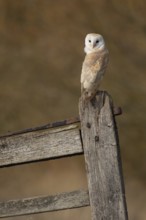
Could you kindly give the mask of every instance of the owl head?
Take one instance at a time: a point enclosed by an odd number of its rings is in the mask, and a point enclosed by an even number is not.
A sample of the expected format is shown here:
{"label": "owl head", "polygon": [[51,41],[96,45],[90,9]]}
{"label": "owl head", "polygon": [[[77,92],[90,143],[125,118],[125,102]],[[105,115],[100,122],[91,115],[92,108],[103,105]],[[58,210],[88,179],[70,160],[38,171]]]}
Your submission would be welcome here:
{"label": "owl head", "polygon": [[105,47],[105,43],[103,38],[102,35],[93,33],[89,33],[91,34],[87,34],[85,38],[85,46],[84,50],[86,54],[87,52],[87,54],[95,52],[101,50],[99,49],[103,49]]}

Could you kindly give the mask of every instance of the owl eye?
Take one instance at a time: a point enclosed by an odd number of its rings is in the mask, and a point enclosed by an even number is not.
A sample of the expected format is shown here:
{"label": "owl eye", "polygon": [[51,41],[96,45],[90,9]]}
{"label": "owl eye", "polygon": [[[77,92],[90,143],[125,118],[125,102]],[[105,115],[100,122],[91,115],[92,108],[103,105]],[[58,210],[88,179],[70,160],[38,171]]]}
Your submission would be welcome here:
{"label": "owl eye", "polygon": [[89,43],[91,43],[91,40],[89,40]]}
{"label": "owl eye", "polygon": [[97,45],[99,42],[99,40],[96,40]]}

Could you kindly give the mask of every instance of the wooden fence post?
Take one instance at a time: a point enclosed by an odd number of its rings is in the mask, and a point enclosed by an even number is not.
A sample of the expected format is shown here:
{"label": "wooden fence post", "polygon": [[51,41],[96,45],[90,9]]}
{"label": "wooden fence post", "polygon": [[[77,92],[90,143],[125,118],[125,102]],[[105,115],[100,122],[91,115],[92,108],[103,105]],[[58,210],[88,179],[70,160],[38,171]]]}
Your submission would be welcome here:
{"label": "wooden fence post", "polygon": [[92,215],[92,220],[127,220],[128,218],[125,196],[121,165],[120,152],[117,133],[116,128],[113,112],[113,107],[111,99],[109,95],[105,92],[99,92],[96,97],[91,101],[85,104],[81,97],[79,104],[79,107],[81,124],[82,140],[83,144],[86,168],[88,180],[89,197]]}

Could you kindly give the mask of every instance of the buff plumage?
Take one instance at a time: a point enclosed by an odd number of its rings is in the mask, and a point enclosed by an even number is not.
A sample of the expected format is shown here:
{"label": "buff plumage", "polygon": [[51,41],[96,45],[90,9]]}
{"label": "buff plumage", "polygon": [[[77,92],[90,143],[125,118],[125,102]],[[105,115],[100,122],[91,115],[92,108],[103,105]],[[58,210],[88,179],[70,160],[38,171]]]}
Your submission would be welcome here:
{"label": "buff plumage", "polygon": [[88,34],[85,39],[85,46],[84,50],[86,54],[85,59],[82,66],[81,79],[81,92],[85,99],[87,100],[91,100],[96,94],[99,88],[100,84],[105,72],[109,59],[109,54],[107,49],[103,38],[101,35],[92,33],[93,34]]}

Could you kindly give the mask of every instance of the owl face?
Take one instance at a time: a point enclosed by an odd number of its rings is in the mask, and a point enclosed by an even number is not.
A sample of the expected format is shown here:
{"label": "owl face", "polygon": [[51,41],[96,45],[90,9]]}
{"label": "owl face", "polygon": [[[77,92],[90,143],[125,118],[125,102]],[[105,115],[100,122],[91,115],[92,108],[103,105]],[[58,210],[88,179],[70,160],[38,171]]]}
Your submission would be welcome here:
{"label": "owl face", "polygon": [[101,35],[93,33],[89,34],[88,33],[85,39],[85,47],[84,49],[85,53],[89,54],[90,53],[95,52],[99,50],[104,48],[105,47],[105,43],[103,37]]}

